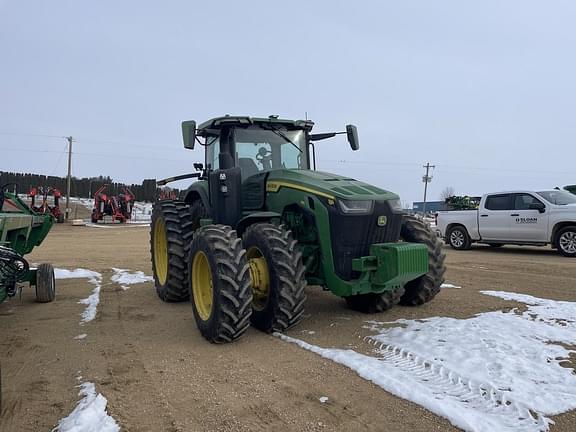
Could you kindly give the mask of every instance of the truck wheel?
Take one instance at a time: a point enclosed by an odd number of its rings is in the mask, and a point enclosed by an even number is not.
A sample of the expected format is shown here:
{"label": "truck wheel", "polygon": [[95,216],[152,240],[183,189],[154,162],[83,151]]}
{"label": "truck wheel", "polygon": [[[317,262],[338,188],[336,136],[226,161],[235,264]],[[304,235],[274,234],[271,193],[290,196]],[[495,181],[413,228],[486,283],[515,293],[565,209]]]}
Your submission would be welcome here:
{"label": "truck wheel", "polygon": [[400,302],[400,300],[404,292],[404,288],[399,288],[399,289],[387,291],[378,294],[374,293],[362,294],[345,297],[346,302],[349,308],[361,312],[370,314],[383,312],[388,310]]}
{"label": "truck wheel", "polygon": [[246,331],[250,324],[252,295],[249,265],[246,256],[241,239],[237,238],[236,231],[225,225],[208,225],[199,229],[196,233],[190,247],[189,267],[190,281],[190,293],[195,320],[202,336],[212,343],[223,343],[230,342],[238,338]]}
{"label": "truck wheel", "polygon": [[292,237],[292,233],[283,226],[278,226],[267,223],[259,223],[248,227],[243,236],[243,244],[246,249],[252,283],[252,325],[262,331],[269,333],[275,331],[282,332],[295,325],[300,321],[304,310],[306,281],[305,276],[305,268],[302,261],[302,254],[297,248],[297,241]]}
{"label": "truck wheel", "polygon": [[433,299],[438,293],[444,280],[444,274],[446,270],[445,262],[445,254],[442,249],[442,244],[440,240],[423,221],[411,216],[405,216],[401,231],[401,238],[407,242],[425,244],[428,250],[428,257],[429,271],[424,275],[407,283],[404,288],[405,292],[400,300],[400,304],[408,306],[414,306],[421,305]]}
{"label": "truck wheel", "polygon": [[459,250],[467,250],[471,248],[471,240],[468,234],[466,229],[462,226],[455,226],[449,230],[447,237],[448,244],[454,249]]}
{"label": "truck wheel", "polygon": [[576,227],[572,226],[570,227],[566,227],[560,230],[557,235],[555,245],[560,254],[567,257],[576,257]]}
{"label": "truck wheel", "polygon": [[55,298],[55,278],[53,266],[50,264],[40,264],[37,269],[36,278],[36,298],[38,302],[43,303],[52,302]]}
{"label": "truck wheel", "polygon": [[186,261],[193,232],[191,216],[188,205],[180,201],[170,200],[165,200],[155,203],[152,213],[151,228],[151,252],[153,272],[157,295],[162,300],[168,302],[185,301],[189,299],[189,288],[188,267]]}

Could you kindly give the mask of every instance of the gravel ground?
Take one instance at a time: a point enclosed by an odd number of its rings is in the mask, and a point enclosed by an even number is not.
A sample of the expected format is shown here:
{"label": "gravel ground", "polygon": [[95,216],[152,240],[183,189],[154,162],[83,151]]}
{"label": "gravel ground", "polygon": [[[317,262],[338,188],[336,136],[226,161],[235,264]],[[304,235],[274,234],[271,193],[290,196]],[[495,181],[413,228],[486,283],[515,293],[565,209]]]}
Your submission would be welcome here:
{"label": "gravel ground", "polygon": [[[3,399],[0,431],[48,431],[73,410],[78,400],[77,377],[95,383],[98,391],[108,399],[108,411],[125,431],[348,431],[352,430],[424,432],[458,430],[447,421],[415,404],[393,396],[342,366],[252,329],[237,343],[221,346],[211,345],[202,338],[196,329],[189,303],[165,304],[157,298],[151,282],[133,285],[126,291],[110,280],[113,266],[151,274],[147,227],[101,229],[85,227],[56,226],[44,244],[28,257],[32,263],[51,262],[58,268],[86,268],[103,274],[97,318],[80,326],[80,315],[85,306],[76,303],[90,294],[95,287],[85,279],[59,279],[56,302],[49,304],[35,304],[33,290],[24,288],[21,299],[15,298],[0,305],[0,360],[2,365]],[[551,249],[507,246],[499,249],[479,246],[468,252],[457,252],[447,249],[447,281],[463,288],[444,290],[430,303],[418,308],[398,307],[376,318],[383,320],[418,319],[436,316],[469,317],[481,312],[510,309],[511,302],[479,294],[484,289],[505,290],[558,300],[575,301],[576,261],[560,257]],[[288,335],[325,347],[354,347],[366,333],[362,326],[369,317],[347,310],[343,300],[310,286],[305,320]],[[554,416],[554,432],[576,430],[576,411]],[[73,339],[80,334],[88,334],[84,339]],[[320,397],[329,397],[324,404]]]}

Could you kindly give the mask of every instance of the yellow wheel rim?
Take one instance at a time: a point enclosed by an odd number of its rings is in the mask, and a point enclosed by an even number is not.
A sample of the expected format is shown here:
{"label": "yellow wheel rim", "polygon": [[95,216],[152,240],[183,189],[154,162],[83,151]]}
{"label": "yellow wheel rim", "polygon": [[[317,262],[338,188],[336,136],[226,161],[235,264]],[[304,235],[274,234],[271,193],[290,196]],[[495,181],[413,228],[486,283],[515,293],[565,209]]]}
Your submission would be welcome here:
{"label": "yellow wheel rim", "polygon": [[168,245],[166,233],[166,229],[164,219],[160,218],[156,222],[154,226],[154,243],[153,247],[154,251],[154,266],[156,275],[159,283],[162,285],[166,284],[168,273]]}
{"label": "yellow wheel rim", "polygon": [[260,250],[256,247],[252,247],[247,250],[247,254],[252,282],[253,306],[254,309],[260,311],[266,307],[268,303],[270,288],[270,278],[268,266],[265,258]]}
{"label": "yellow wheel rim", "polygon": [[211,269],[208,259],[205,253],[200,251],[195,254],[192,265],[192,273],[191,278],[193,299],[197,313],[204,322],[211,316],[213,301],[213,285]]}

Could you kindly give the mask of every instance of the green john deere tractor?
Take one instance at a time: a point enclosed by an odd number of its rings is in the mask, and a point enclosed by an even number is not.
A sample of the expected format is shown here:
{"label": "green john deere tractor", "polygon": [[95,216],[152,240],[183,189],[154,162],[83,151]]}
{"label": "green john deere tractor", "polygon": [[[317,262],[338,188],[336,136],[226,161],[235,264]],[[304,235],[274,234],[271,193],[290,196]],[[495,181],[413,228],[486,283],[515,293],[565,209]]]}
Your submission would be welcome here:
{"label": "green john deere tractor", "polygon": [[382,312],[396,304],[419,305],[429,301],[439,292],[445,270],[444,255],[440,241],[424,222],[403,213],[398,195],[347,177],[316,171],[314,143],[345,133],[353,150],[359,149],[356,126],[348,125],[345,132],[312,133],[314,122],[307,120],[284,120],[276,117],[260,118],[225,116],[210,120],[197,127],[194,121],[182,122],[185,149],[193,149],[196,142],[205,148],[205,163],[194,165],[196,172],[159,181],[158,185],[188,178],[198,178],[185,192],[181,201],[161,200],[154,205],[151,228],[151,253],[157,294],[163,301],[183,301],[191,298],[196,322],[203,336],[213,343],[231,342],[243,334],[250,324],[264,332],[283,331],[300,322],[304,311],[307,285],[320,286],[345,299],[349,307],[367,313]]}
{"label": "green john deere tractor", "polygon": [[36,289],[36,301],[45,303],[53,301],[55,297],[55,282],[53,266],[49,264],[41,264],[36,268],[31,268],[24,256],[32,251],[34,247],[40,245],[50,230],[55,220],[51,214],[37,214],[23,201],[15,194],[6,192],[6,184],[0,188],[0,304],[8,297],[16,294],[19,283],[27,282]]}

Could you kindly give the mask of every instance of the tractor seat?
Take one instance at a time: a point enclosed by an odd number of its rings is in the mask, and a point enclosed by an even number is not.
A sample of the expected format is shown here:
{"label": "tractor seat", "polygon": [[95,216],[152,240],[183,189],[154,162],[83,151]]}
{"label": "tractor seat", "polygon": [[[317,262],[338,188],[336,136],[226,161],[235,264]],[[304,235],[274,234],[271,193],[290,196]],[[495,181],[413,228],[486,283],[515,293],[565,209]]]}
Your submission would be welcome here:
{"label": "tractor seat", "polygon": [[253,159],[249,158],[239,158],[238,161],[239,166],[241,169],[242,174],[242,178],[245,179],[254,175],[260,172],[260,171],[257,166]]}

